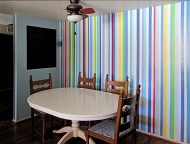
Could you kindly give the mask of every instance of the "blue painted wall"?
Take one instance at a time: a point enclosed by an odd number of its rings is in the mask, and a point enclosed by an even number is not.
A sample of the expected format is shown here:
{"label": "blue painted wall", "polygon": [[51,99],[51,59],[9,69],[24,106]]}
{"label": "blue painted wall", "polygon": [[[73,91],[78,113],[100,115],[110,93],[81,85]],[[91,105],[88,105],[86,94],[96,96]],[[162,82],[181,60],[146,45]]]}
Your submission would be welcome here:
{"label": "blue painted wall", "polygon": [[14,116],[13,116],[15,121],[19,121],[24,119],[30,117],[30,108],[27,102],[27,99],[29,95],[29,75],[33,75],[34,80],[35,79],[43,79],[48,77],[48,73],[52,73],[53,83],[53,87],[60,87],[61,85],[60,78],[61,80],[60,69],[60,53],[61,49],[57,47],[57,61],[56,65],[58,65],[54,68],[47,68],[41,69],[27,70],[27,35],[26,37],[27,32],[26,29],[27,25],[46,28],[56,29],[57,31],[57,38],[58,40],[60,31],[59,26],[59,22],[57,21],[50,20],[19,15],[15,15],[15,49],[14,56],[15,54],[14,63],[14,93]]}

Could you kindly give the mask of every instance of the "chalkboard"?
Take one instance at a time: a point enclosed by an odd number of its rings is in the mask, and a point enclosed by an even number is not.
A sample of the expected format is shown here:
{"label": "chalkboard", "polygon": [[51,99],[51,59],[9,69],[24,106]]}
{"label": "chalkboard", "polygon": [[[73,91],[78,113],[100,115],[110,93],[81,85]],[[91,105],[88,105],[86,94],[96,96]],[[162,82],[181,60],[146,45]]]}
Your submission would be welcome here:
{"label": "chalkboard", "polygon": [[42,27],[27,26],[27,69],[34,69],[47,68],[56,67],[56,31],[55,29],[41,28]]}

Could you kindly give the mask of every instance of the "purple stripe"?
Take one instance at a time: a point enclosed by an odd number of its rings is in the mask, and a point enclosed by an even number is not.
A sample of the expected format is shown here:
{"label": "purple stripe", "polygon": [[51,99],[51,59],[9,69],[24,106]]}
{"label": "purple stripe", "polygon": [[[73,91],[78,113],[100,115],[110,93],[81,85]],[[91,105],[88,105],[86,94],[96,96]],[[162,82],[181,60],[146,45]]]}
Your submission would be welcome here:
{"label": "purple stripe", "polygon": [[184,141],[184,2],[182,2],[181,5],[181,134],[180,132],[181,136],[181,141]]}
{"label": "purple stripe", "polygon": [[152,8],[149,8],[149,56],[148,60],[149,58],[148,62],[149,60],[148,75],[148,132],[151,132],[151,104],[152,106],[151,101],[152,97],[151,96],[152,80],[151,79],[152,75],[151,71],[152,63],[151,55],[152,57]]}
{"label": "purple stripe", "polygon": [[101,16],[97,16],[97,50],[98,48],[97,56],[98,60],[97,58],[97,70],[96,68],[97,74],[97,89],[100,90],[101,90]]}
{"label": "purple stripe", "polygon": [[187,54],[186,58],[187,64],[187,121],[186,119],[187,123],[187,142],[190,143],[190,103],[189,105],[190,101],[190,64],[189,60],[190,54],[190,3],[188,0],[187,5],[187,9],[186,13],[187,17],[186,16],[187,23],[186,28],[187,32],[186,30],[187,34],[187,50],[186,54]]}
{"label": "purple stripe", "polygon": [[162,137],[163,133],[163,83],[164,85],[163,80],[163,63],[164,65],[163,58],[163,22],[164,24],[163,20],[163,16],[164,10],[162,5],[161,7],[161,81],[160,85],[161,83],[160,89],[161,87],[160,91],[161,89],[160,98],[160,134]]}
{"label": "purple stripe", "polygon": [[112,14],[112,80],[116,79],[115,78],[115,74],[114,76],[115,72],[115,54],[114,56],[115,52],[115,40],[114,42],[115,34],[115,29],[114,31],[115,24],[114,26],[115,22],[114,24],[115,20],[115,16],[116,15]]}

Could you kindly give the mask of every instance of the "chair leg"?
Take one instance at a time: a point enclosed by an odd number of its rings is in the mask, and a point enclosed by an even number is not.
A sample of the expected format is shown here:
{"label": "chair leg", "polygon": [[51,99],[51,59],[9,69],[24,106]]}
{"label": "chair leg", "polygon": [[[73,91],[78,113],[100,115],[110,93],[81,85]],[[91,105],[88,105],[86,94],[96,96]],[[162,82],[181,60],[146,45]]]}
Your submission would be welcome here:
{"label": "chair leg", "polygon": [[137,120],[137,116],[135,116],[134,122],[134,126],[133,130],[134,134],[134,140],[135,144],[136,144],[136,130]]}
{"label": "chair leg", "polygon": [[53,129],[53,116],[50,115],[50,117],[51,129]]}
{"label": "chair leg", "polygon": [[64,126],[67,126],[67,121],[66,120],[62,120],[64,124]]}
{"label": "chair leg", "polygon": [[42,142],[45,142],[45,135],[46,125],[45,120],[46,116],[44,114],[42,117],[43,126],[42,129]]}
{"label": "chair leg", "polygon": [[135,144],[136,144],[136,127],[134,130],[134,140]]}
{"label": "chair leg", "polygon": [[89,144],[89,138],[88,131],[85,131],[86,143],[87,144]]}
{"label": "chair leg", "polygon": [[32,137],[34,133],[34,112],[32,108],[31,109],[31,119],[32,131]]}
{"label": "chair leg", "polygon": [[89,129],[92,125],[92,121],[89,121],[88,124]]}
{"label": "chair leg", "polygon": [[135,127],[132,131],[132,143],[136,144],[136,130]]}

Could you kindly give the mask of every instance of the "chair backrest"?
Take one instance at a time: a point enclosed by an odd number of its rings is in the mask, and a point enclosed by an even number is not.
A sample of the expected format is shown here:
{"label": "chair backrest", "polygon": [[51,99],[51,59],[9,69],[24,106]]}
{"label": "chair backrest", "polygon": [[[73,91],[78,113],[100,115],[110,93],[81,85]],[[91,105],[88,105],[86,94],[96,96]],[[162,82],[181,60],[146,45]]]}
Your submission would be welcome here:
{"label": "chair backrest", "polygon": [[139,104],[140,94],[140,90],[141,86],[140,83],[137,87],[136,92],[136,97],[137,95],[136,102],[136,109],[135,107],[136,112],[137,112]]}
{"label": "chair backrest", "polygon": [[[106,74],[105,85],[105,92],[110,92],[116,94],[120,94],[121,89],[120,88],[124,89],[124,95],[127,95],[128,93],[128,88],[129,80],[128,82],[129,77],[127,75],[126,77],[126,81],[125,82],[117,81],[112,81],[108,80],[108,74]],[[110,89],[109,87],[110,85]]]}
{"label": "chair backrest", "polygon": [[[116,117],[115,128],[114,141],[117,143],[121,135],[122,136],[123,136],[132,130],[134,126],[135,109],[136,100],[137,96],[135,95],[131,97],[127,97],[127,95],[123,95],[123,91],[121,91],[120,94],[118,104],[118,108]],[[122,119],[122,123],[121,121]]]}
{"label": "chair backrest", "polygon": [[140,97],[140,90],[141,86],[140,83],[137,87],[136,92],[136,99],[135,112],[135,118],[134,123],[136,125],[134,125],[136,129],[137,120],[138,116],[137,118],[138,114],[139,101]]}
{"label": "chair backrest", "polygon": [[28,76],[30,77],[29,81],[30,85],[30,94],[32,94],[43,90],[52,89],[52,78],[50,72],[49,74],[49,78],[47,79],[33,81],[32,76],[33,75]]}
{"label": "chair backrest", "polygon": [[95,72],[93,78],[89,78],[81,77],[81,72],[79,72],[78,79],[78,88],[82,88],[93,89],[95,90],[96,79],[96,75]]}

